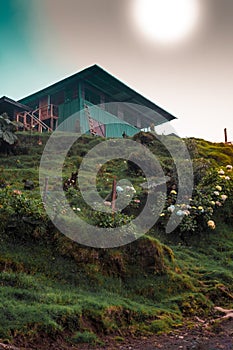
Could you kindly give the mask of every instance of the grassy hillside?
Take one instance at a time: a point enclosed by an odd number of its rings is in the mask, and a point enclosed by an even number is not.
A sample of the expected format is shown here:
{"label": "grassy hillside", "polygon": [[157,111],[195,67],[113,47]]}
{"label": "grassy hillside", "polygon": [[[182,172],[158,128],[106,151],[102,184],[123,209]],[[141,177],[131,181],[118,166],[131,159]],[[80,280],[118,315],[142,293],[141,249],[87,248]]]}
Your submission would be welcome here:
{"label": "grassy hillside", "polygon": [[[213,216],[217,225],[215,230],[188,231],[182,236],[178,230],[169,235],[165,234],[161,225],[155,225],[145,236],[134,242],[122,247],[111,249],[97,249],[85,247],[68,239],[57,230],[46,216],[41,203],[38,185],[38,171],[40,158],[48,135],[27,135],[19,134],[20,144],[11,156],[1,155],[0,162],[0,236],[1,242],[0,259],[1,309],[0,332],[0,341],[8,341],[18,345],[35,344],[43,341],[48,348],[49,339],[59,339],[63,336],[66,343],[75,346],[83,342],[94,344],[104,343],[106,335],[111,335],[118,342],[129,335],[147,335],[167,331],[173,327],[179,326],[188,318],[196,316],[208,317],[212,312],[215,305],[233,307],[233,262],[232,198],[227,198],[226,206],[219,208]],[[203,140],[187,139],[185,141],[193,159],[195,184],[208,187],[203,181],[210,169],[233,164],[233,147],[222,144],[214,144]],[[107,163],[98,175],[97,186],[103,198],[111,191],[111,183],[113,178],[129,177],[137,192],[137,196],[142,202],[145,194],[139,184],[144,181],[144,174],[130,164],[119,159]],[[64,180],[79,167],[83,156],[96,144],[103,140],[87,136],[79,140],[70,150],[64,165]],[[143,141],[159,158],[165,172],[170,173],[174,182],[176,178],[173,161],[161,142],[150,134],[136,135],[134,139]],[[76,198],[78,190],[72,190],[67,194],[72,204],[80,205],[85,216],[86,207],[80,197]],[[32,191],[24,190],[23,178],[34,182],[36,188]],[[130,213],[137,213],[138,208],[130,207]],[[176,139],[171,137],[170,141],[176,148]],[[38,145],[38,140],[42,141],[42,145]]]}

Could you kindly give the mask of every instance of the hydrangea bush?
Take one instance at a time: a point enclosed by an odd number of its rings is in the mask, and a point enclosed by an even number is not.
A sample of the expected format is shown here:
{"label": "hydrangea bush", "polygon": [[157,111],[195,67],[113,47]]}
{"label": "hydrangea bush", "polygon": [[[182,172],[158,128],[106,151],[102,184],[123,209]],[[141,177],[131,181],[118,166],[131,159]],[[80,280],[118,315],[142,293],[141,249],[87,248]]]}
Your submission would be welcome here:
{"label": "hydrangea bush", "polygon": [[221,219],[228,222],[232,222],[233,204],[233,169],[231,165],[228,165],[224,168],[211,170],[199,183],[194,189],[192,198],[190,198],[188,205],[184,204],[178,205],[176,202],[177,193],[175,190],[171,190],[167,198],[165,207],[163,211],[160,215],[160,223],[164,228],[172,213],[174,213],[178,216],[184,217],[178,229],[181,233],[184,232],[194,233],[208,230],[214,230],[216,227],[216,218],[221,215]]}
{"label": "hydrangea bush", "polygon": [[[189,204],[176,204],[177,194],[177,190],[173,188],[167,196],[164,208],[157,223],[158,227],[165,227],[172,213],[182,218],[182,221],[176,231],[181,234],[184,233],[193,234],[215,230],[219,221],[233,225],[233,168],[230,164],[226,166],[218,169],[213,169],[204,176],[195,187],[192,196],[189,200]],[[46,227],[49,220],[44,209],[42,201],[38,199],[30,199],[27,193],[6,185],[6,188],[0,188],[0,231],[4,232],[6,228],[14,224],[16,229],[20,232],[26,229],[30,231],[37,226]],[[127,187],[117,188],[118,192],[118,201],[128,202],[128,211],[123,210],[116,211],[113,216],[113,211],[109,207],[109,212],[104,213],[96,207],[96,211],[88,207],[83,200],[80,192],[76,189],[71,189],[67,194],[68,199],[70,206],[75,213],[91,223],[100,227],[117,227],[126,225],[136,216],[144,201],[142,198],[143,193],[137,193],[134,188]],[[66,215],[66,207],[62,205],[54,203],[54,215]],[[109,201],[104,201],[105,206],[111,205]]]}

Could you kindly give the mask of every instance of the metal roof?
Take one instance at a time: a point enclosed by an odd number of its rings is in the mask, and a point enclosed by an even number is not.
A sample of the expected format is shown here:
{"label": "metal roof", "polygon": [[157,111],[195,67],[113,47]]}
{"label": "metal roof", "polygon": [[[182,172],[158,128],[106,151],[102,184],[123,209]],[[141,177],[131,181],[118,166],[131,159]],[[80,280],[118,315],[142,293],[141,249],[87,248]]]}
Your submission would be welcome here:
{"label": "metal roof", "polygon": [[125,102],[137,104],[147,107],[154,111],[158,114],[163,117],[168,121],[175,119],[177,118],[171,114],[163,109],[128,86],[113,76],[97,65],[93,65],[77,73],[54,84],[43,89],[24,98],[19,100],[19,102],[27,104],[34,100],[39,98],[46,94],[52,94],[73,83],[78,80],[84,81],[106,94],[111,98],[112,102]]}
{"label": "metal roof", "polygon": [[7,113],[9,117],[13,117],[14,116],[14,112],[15,110],[20,111],[29,111],[30,109],[29,107],[8,97],[4,96],[3,95],[0,99],[0,114],[3,113]]}

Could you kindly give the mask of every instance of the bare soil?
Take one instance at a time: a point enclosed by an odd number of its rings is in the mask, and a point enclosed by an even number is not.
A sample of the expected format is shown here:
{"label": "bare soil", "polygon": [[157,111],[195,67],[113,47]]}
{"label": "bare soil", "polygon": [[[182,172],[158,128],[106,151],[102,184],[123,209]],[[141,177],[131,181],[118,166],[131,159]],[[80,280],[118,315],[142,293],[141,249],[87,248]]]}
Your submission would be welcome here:
{"label": "bare soil", "polygon": [[189,325],[174,330],[168,334],[149,336],[151,337],[141,337],[137,338],[131,337],[125,338],[120,341],[120,339],[116,337],[110,337],[102,338],[105,345],[97,345],[95,346],[87,344],[71,345],[67,344],[63,338],[51,340],[41,337],[37,341],[30,344],[26,340],[20,339],[16,340],[15,347],[8,345],[0,344],[0,350],[101,350],[155,350],[161,349],[168,350],[233,350],[233,318],[228,319],[224,319],[217,323],[210,324],[206,322],[198,322],[190,329]]}

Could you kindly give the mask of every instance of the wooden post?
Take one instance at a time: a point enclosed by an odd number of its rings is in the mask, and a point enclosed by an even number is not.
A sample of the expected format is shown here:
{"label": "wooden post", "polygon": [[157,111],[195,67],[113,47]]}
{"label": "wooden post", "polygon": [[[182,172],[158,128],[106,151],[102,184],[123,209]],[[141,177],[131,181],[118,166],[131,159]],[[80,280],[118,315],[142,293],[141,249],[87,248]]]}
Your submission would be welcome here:
{"label": "wooden post", "polygon": [[32,131],[33,128],[33,118],[30,114],[31,121],[30,119],[30,127]]}
{"label": "wooden post", "polygon": [[227,140],[227,129],[225,127],[224,129],[225,143],[229,142]]}
{"label": "wooden post", "polygon": [[112,186],[112,197],[111,204],[112,210],[114,213],[115,209],[116,193],[116,178],[114,178]]}
{"label": "wooden post", "polygon": [[54,124],[54,120],[52,115],[50,121],[50,126],[51,130],[53,130]]}
{"label": "wooden post", "polygon": [[23,121],[24,125],[24,130],[27,130],[27,121],[26,112],[24,112],[24,118],[23,116],[24,123]]}
{"label": "wooden post", "polygon": [[[18,125],[19,122],[19,113],[17,113],[16,116],[16,121]],[[17,125],[17,130],[18,132],[19,128]]]}
{"label": "wooden post", "polygon": [[48,183],[49,177],[45,177],[45,182],[43,196],[43,203],[45,204],[46,203],[47,195],[48,187]]}

